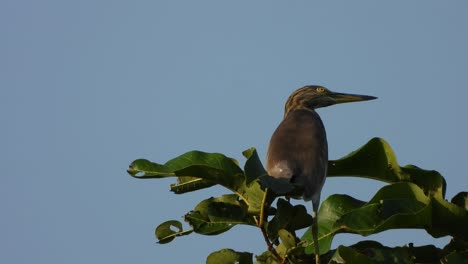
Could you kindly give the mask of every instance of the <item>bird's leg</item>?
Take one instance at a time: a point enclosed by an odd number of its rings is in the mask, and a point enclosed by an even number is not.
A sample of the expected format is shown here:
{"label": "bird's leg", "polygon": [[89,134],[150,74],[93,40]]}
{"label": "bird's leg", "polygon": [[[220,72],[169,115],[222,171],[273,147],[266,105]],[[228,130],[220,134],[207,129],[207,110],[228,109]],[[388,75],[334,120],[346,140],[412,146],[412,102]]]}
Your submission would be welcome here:
{"label": "bird's leg", "polygon": [[265,207],[267,206],[266,201],[268,193],[268,188],[266,188],[265,191],[262,201],[261,205],[260,212],[259,220],[257,221],[257,225],[261,230],[263,236],[267,245],[269,251],[283,264],[284,260],[278,253],[270,241],[268,237],[267,231],[264,225],[265,220],[267,216],[266,216],[265,212],[266,208]]}
{"label": "bird's leg", "polygon": [[312,204],[313,209],[312,216],[313,220],[312,227],[312,235],[314,244],[315,254],[316,264],[320,264],[319,255],[318,235],[318,220],[317,216],[319,203],[313,201]]}

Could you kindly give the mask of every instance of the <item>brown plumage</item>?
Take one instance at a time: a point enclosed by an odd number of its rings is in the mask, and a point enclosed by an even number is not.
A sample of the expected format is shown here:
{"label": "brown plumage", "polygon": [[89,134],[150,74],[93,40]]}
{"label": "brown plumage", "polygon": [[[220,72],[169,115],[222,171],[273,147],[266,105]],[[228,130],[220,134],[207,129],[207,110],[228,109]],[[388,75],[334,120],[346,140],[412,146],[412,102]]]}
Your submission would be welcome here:
{"label": "brown plumage", "polygon": [[371,100],[377,98],[372,96],[345,94],[332,92],[321,86],[309,85],[311,86],[305,86],[297,90],[290,95],[285,105],[285,109],[284,118],[272,135],[267,154],[267,171],[270,176],[277,178],[284,178],[288,179],[292,182],[301,184],[304,188],[304,192],[302,198],[307,201],[312,200],[313,208],[313,215],[312,236],[313,235],[317,264],[319,260],[317,213],[320,201],[320,195],[327,174],[328,156],[328,146],[325,129],[322,120],[314,109],[340,103],[358,101]]}

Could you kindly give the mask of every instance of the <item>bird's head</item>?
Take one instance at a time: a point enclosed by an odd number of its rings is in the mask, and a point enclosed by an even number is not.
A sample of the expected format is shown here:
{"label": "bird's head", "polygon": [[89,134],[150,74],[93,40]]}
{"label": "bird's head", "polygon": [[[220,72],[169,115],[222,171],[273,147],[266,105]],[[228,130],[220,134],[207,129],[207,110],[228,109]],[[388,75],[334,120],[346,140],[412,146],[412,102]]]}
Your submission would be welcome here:
{"label": "bird's head", "polygon": [[309,85],[298,89],[290,95],[285,105],[285,115],[292,110],[301,109],[314,109],[322,107],[326,107],[332,105],[342,103],[372,100],[378,97],[364,95],[350,94],[341,93],[333,92],[322,86],[313,85]]}

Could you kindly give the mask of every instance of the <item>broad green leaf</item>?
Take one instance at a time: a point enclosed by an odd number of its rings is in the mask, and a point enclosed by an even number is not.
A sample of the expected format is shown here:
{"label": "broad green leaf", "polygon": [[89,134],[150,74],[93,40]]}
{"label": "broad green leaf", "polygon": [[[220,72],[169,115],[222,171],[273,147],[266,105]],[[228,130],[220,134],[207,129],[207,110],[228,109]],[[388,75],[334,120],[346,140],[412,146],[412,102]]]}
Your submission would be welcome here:
{"label": "broad green leaf", "polygon": [[[257,178],[251,182],[247,182],[243,171],[238,166],[235,160],[218,153],[208,153],[197,151],[191,151],[169,161],[166,164],[162,165],[141,159],[133,162],[130,166],[128,173],[133,176],[140,179],[170,177],[178,176],[178,183],[171,185],[171,190],[179,194],[193,191],[212,186],[218,184],[232,191],[245,201],[248,206],[249,213],[259,213],[264,193]],[[244,153],[250,161],[249,170],[252,180],[257,173],[262,173],[262,169],[255,152],[253,148]]]}
{"label": "broad green leaf", "polygon": [[[261,206],[264,196],[265,192],[262,188],[260,184],[258,179],[249,184],[244,183],[236,190],[236,194],[243,199],[248,206],[248,212],[252,214],[259,214]],[[270,195],[266,197],[271,197]]]}
{"label": "broad green leaf", "polygon": [[[183,231],[182,224],[178,221],[174,220],[170,220],[163,223],[158,226],[155,231],[155,234],[160,244],[163,244],[171,242],[176,236],[179,236],[186,235],[190,234],[193,230]],[[172,228],[178,229],[176,230],[178,231],[173,230]]]}
{"label": "broad green leaf", "polygon": [[328,170],[328,177],[341,176],[351,176],[362,177],[381,181],[389,183],[404,182],[413,182],[422,188],[427,195],[443,199],[445,196],[446,183],[444,178],[436,171],[432,171],[424,170],[412,165],[408,165],[404,167],[400,167],[395,156],[394,152],[386,141],[380,138],[374,138],[357,150],[352,152],[341,159],[329,161]]}
{"label": "broad green leaf", "polygon": [[339,246],[334,253],[329,263],[397,263],[408,264],[415,263],[414,261],[415,257],[411,255],[407,247],[403,247],[389,248],[385,247],[378,243],[373,241],[364,241],[349,247]]}
{"label": "broad green leaf", "polygon": [[185,215],[184,218],[193,228],[194,232],[205,235],[215,235],[223,233],[227,231],[235,225],[231,223],[215,222],[210,221],[207,217],[198,211],[192,211]]}
{"label": "broad green leaf", "polygon": [[213,197],[204,200],[197,205],[192,212],[186,214],[185,219],[193,228],[194,232],[206,235],[214,235],[222,233],[228,230],[237,224],[246,224],[255,225],[253,218],[248,213],[248,207],[244,202],[239,200],[237,195],[232,194],[214,198]]}
{"label": "broad green leaf", "polygon": [[289,194],[295,189],[295,185],[291,184],[288,179],[269,177],[271,176],[265,175],[267,176],[261,176],[259,179],[262,186],[262,187],[267,188],[274,192],[276,196],[280,196],[284,195]]}
{"label": "broad green leaf", "polygon": [[135,160],[130,166],[128,170],[129,174],[137,178],[144,179],[170,177],[177,177],[179,182],[171,185],[171,190],[176,193],[180,194],[206,188],[218,184],[232,191],[245,201],[248,206],[249,213],[258,213],[260,209],[264,193],[257,178],[265,173],[254,147],[244,152],[244,154],[247,158],[246,167],[247,176],[239,167],[237,161],[218,153],[207,153],[199,151],[193,151],[186,153],[167,162],[163,165],[151,162],[143,159]]}
{"label": "broad green leaf", "polygon": [[360,253],[349,247],[341,246],[339,246],[335,252],[333,256],[328,263],[332,264],[337,263],[353,263],[366,264],[370,264],[375,263],[370,260],[366,255]]}
{"label": "broad green leaf", "polygon": [[460,207],[466,209],[464,210],[468,210],[468,192],[460,192],[452,198],[451,202],[454,204],[459,206]]}
{"label": "broad green leaf", "polygon": [[312,224],[312,218],[307,212],[306,208],[302,205],[292,205],[284,199],[277,199],[277,208],[276,213],[272,219],[267,223],[267,230],[269,238],[274,241],[278,238],[279,230],[284,229],[294,234],[295,231],[308,227]]}
{"label": "broad green leaf", "polygon": [[462,227],[466,227],[468,222],[468,211],[455,204],[449,202],[445,200],[437,199],[431,199],[432,214],[431,218],[432,220],[430,228],[425,228],[432,236],[436,237],[440,237],[448,235],[452,235],[451,236],[468,243],[468,228],[460,228]]}
{"label": "broad green leaf", "polygon": [[215,182],[208,180],[196,177],[184,176],[179,176],[181,177],[177,177],[177,183],[175,184],[171,184],[171,191],[172,191],[177,194],[181,194],[198,190],[210,187],[217,184]]}
{"label": "broad green leaf", "polygon": [[[237,165],[237,161],[222,154],[216,153],[207,153],[199,151],[192,151],[186,153],[167,162],[163,165],[151,162],[144,159],[140,159],[136,160],[129,166],[128,173],[134,177],[142,179],[154,178],[171,177],[178,176],[178,184],[171,184],[171,190],[177,193],[183,193],[197,190],[219,184],[231,190],[237,190],[244,180],[244,175],[242,169]],[[195,179],[200,177],[200,180]]]}
{"label": "broad green leaf", "polygon": [[448,245],[447,244],[444,248],[445,253],[458,252],[462,253],[465,252],[466,255],[468,252],[468,242],[466,242],[460,239],[454,238],[452,238]]}
{"label": "broad green leaf", "polygon": [[176,176],[175,175],[172,169],[163,165],[151,162],[145,159],[137,159],[131,163],[127,172],[132,176],[136,178],[161,178],[165,177]]}
{"label": "broad green leaf", "polygon": [[[325,254],[320,256],[320,263],[441,263],[440,260],[444,258],[444,263],[465,263],[463,262],[455,262],[463,259],[467,259],[468,253],[467,247],[455,249],[445,247],[443,250],[430,245],[415,247],[411,244],[400,247],[386,247],[375,241],[362,241],[358,243],[350,246],[340,246],[336,249],[332,250]],[[285,263],[314,263],[314,254],[306,255],[300,251],[300,246],[288,251],[288,259]],[[260,264],[267,263],[278,263],[276,262],[267,262],[266,260],[272,261],[274,257],[270,252],[266,251],[259,256],[256,263]],[[293,258],[294,262],[287,262]],[[292,252],[297,249],[299,252]]]}
{"label": "broad green leaf", "polygon": [[468,259],[468,250],[464,250],[466,251],[458,252],[452,252],[444,257],[444,262],[442,263],[455,264],[464,263],[466,264]]}
{"label": "broad green leaf", "polygon": [[401,168],[401,173],[406,175],[410,178],[410,182],[414,183],[423,189],[424,193],[428,196],[433,196],[440,199],[444,199],[446,191],[446,180],[442,177],[440,173],[434,170],[425,170],[413,165],[407,165]]}
{"label": "broad green leaf", "polygon": [[280,263],[273,254],[269,251],[265,251],[260,255],[256,256],[256,262],[255,260],[254,264],[280,264]]}
{"label": "broad green leaf", "polygon": [[281,240],[281,243],[288,249],[295,247],[297,243],[296,244],[296,239],[295,235],[294,235],[285,229],[280,229],[278,232],[278,234]]}
{"label": "broad green leaf", "polygon": [[[238,163],[235,159],[228,157],[223,154],[217,153],[208,153],[200,151],[190,151],[180,156],[170,160],[164,165],[169,168],[173,171],[179,171],[187,168],[191,166],[202,166],[219,170],[233,175],[238,173],[242,173],[242,170],[239,168]],[[190,175],[182,175],[185,176],[192,176]]]}
{"label": "broad green leaf", "polygon": [[244,171],[247,185],[249,184],[256,179],[263,175],[267,175],[267,173],[262,164],[260,160],[257,152],[255,148],[252,147],[242,152],[242,153],[247,160],[246,160],[244,168]]}
{"label": "broad green leaf", "polygon": [[203,165],[192,165],[192,166],[176,171],[175,172],[177,176],[186,176],[197,177],[214,182],[231,190],[235,190],[244,182],[244,177],[242,171],[232,168],[227,168],[224,170],[219,169]]}
{"label": "broad green leaf", "polygon": [[[460,251],[446,250],[448,248],[440,249],[432,245],[430,245],[415,247],[411,244],[400,247],[386,247],[375,241],[362,241],[354,245],[347,247],[341,246],[333,252],[329,252],[333,254],[331,261],[338,256],[339,252],[343,249],[347,250],[348,255],[341,254],[342,263],[355,263],[357,255],[362,258],[358,263],[363,263],[366,261],[372,261],[369,263],[441,263],[441,258],[445,258],[455,252],[460,253],[466,252],[464,250]],[[459,262],[448,262],[451,263],[461,263]]]}
{"label": "broad green leaf", "polygon": [[[411,242],[409,245],[403,247],[403,248],[407,250],[412,259],[412,263],[439,263],[439,260],[443,254],[445,254],[452,251],[446,251],[445,249],[443,250],[438,248],[433,245],[428,245],[416,247],[415,248]],[[382,246],[382,247],[387,248],[390,252],[394,249],[393,248],[389,248]],[[362,241],[361,243],[357,243],[359,244],[363,243]],[[397,248],[401,248],[402,247],[397,247]]]}
{"label": "broad green leaf", "polygon": [[380,243],[373,241],[363,241],[351,246],[355,251],[365,255],[374,263],[396,263],[409,264],[414,263],[414,257],[411,253],[411,250],[407,247],[397,247],[391,248],[382,246]]}
{"label": "broad green leaf", "polygon": [[[282,242],[276,248],[277,253],[284,259],[281,263],[269,250],[256,257],[257,259],[256,264],[274,264],[278,263],[299,264],[306,264],[315,263],[315,255],[305,255],[305,244],[302,240],[298,242],[298,239],[294,237],[294,235],[284,230],[280,230]],[[321,263],[327,263],[322,261],[321,261]]]}
{"label": "broad green leaf", "polygon": [[253,254],[248,252],[238,252],[231,249],[222,249],[222,250],[211,253],[207,258],[206,263],[209,264],[233,264],[237,263],[242,264],[252,264],[252,260]]}
{"label": "broad green leaf", "polygon": [[409,178],[401,178],[407,176],[400,173],[401,169],[397,162],[395,154],[387,142],[379,138],[374,138],[357,150],[352,152],[341,159],[329,161],[328,172],[328,176],[357,176],[369,178],[390,183],[405,180],[409,180]]}
{"label": "broad green leaf", "polygon": [[[357,208],[359,208],[365,204],[365,202],[355,199],[353,197],[345,195],[340,195],[336,194],[329,197],[322,203],[318,213],[318,224],[319,248],[320,254],[323,254],[330,250],[333,236],[341,231],[341,227],[335,227],[335,223],[345,214]],[[313,246],[313,241],[310,227],[303,236],[302,239],[308,240],[310,244],[307,248],[306,252],[311,255],[314,251]]]}
{"label": "broad green leaf", "polygon": [[[244,202],[240,202],[237,195],[224,195],[218,198],[211,198],[204,201],[209,201],[207,209],[207,213],[210,221],[217,222],[231,222],[236,224],[241,223],[247,223],[248,209]],[[199,210],[199,206],[197,206],[195,210]]]}
{"label": "broad green leaf", "polygon": [[[365,236],[391,229],[408,228],[423,228],[432,235],[438,237],[449,235],[466,238],[467,231],[458,227],[468,222],[466,211],[457,206],[442,200],[427,197],[417,185],[410,183],[396,183],[382,188],[369,202],[365,203],[345,195],[332,195],[323,202],[318,214],[319,232],[319,244],[321,255],[329,250],[334,235],[341,232],[361,234]],[[308,254],[313,252],[313,244],[310,229],[303,236],[310,244],[307,249]]]}

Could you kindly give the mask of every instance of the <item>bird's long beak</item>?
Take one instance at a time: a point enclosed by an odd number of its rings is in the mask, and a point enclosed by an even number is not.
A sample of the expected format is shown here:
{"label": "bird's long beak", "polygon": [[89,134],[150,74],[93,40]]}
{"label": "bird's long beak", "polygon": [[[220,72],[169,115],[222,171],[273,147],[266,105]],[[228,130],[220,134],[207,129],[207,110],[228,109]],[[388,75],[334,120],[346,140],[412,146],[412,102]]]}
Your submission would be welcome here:
{"label": "bird's long beak", "polygon": [[333,93],[329,95],[334,99],[336,104],[342,103],[353,102],[370,100],[377,99],[377,97],[365,95],[350,94],[340,93]]}

